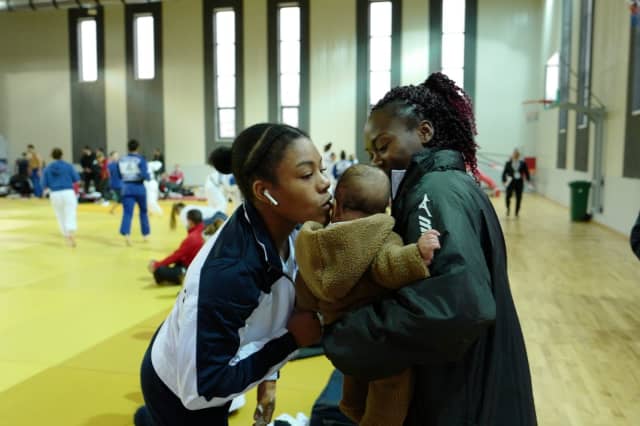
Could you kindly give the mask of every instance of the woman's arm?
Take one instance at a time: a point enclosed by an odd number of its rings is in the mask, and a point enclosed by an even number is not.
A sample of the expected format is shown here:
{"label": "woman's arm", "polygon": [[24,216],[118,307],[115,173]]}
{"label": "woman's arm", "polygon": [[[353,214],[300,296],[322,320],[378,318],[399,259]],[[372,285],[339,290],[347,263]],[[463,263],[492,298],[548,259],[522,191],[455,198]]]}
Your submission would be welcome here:
{"label": "woman's arm", "polygon": [[491,289],[491,278],[480,240],[480,232],[471,215],[480,215],[475,206],[462,205],[472,199],[455,193],[450,187],[452,182],[443,179],[438,182],[434,180],[428,187],[440,189],[426,193],[420,188],[411,195],[404,210],[409,212],[401,219],[405,226],[405,242],[414,242],[429,227],[439,230],[441,246],[430,267],[432,277],[400,289],[391,297],[349,313],[325,331],[324,344],[326,354],[337,367],[345,373],[369,379],[384,377],[397,373],[415,364],[448,362],[460,359],[481,333],[493,324],[495,317],[495,302]]}
{"label": "woman's arm", "polygon": [[261,293],[255,283],[255,275],[236,259],[216,259],[201,269],[197,303],[182,307],[180,326],[178,362],[180,388],[183,393],[179,396],[187,408],[201,397],[209,401],[217,397],[222,403],[249,389],[277,370],[297,348],[293,335],[284,328],[274,335],[246,341],[241,338],[241,333],[246,333],[245,327],[256,328],[258,324],[248,325],[248,320],[258,306]]}

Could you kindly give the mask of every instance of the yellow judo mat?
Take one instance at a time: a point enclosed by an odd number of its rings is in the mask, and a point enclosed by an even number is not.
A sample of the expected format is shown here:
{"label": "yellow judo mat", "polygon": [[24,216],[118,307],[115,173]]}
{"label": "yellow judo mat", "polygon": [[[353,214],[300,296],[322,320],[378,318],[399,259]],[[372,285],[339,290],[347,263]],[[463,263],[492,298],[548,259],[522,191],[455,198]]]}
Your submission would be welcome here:
{"label": "yellow judo mat", "polygon": [[[131,247],[127,247],[118,233],[121,210],[109,215],[110,205],[80,204],[78,212],[77,248],[68,247],[59,233],[53,210],[46,199],[0,199],[0,426],[36,425],[63,426],[106,426],[131,425],[134,411],[143,402],[138,379],[140,361],[152,335],[173,305],[179,287],[156,285],[146,267],[149,260],[162,258],[176,248],[185,235],[184,229],[168,230],[170,203],[161,202],[165,215],[150,217],[152,232],[148,242],[141,241],[138,218],[134,216]],[[541,198],[526,194],[520,219],[503,217],[503,198],[496,199],[507,241],[512,286],[528,349],[540,425],[633,425],[640,417],[640,263],[631,253],[624,236],[594,224],[570,224],[568,210]],[[302,412],[309,416],[311,407],[326,382],[333,366],[323,356],[288,363],[281,372],[275,414]],[[231,417],[231,426],[250,426],[256,397],[254,390],[247,395],[247,405]]]}

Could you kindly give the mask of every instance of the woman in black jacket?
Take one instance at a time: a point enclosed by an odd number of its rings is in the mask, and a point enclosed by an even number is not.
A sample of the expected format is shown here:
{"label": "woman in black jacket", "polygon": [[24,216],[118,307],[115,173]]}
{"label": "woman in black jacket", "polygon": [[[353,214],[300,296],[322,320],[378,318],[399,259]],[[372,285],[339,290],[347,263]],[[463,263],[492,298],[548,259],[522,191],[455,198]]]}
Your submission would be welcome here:
{"label": "woman in black jacket", "polygon": [[515,190],[516,197],[516,205],[515,216],[517,217],[519,214],[524,186],[524,178],[528,182],[530,182],[530,174],[526,162],[520,159],[520,155],[519,150],[515,149],[510,159],[506,162],[502,176],[502,181],[506,186],[506,198],[507,216],[510,216],[510,201]]}
{"label": "woman in black jacket", "polygon": [[413,366],[416,378],[414,395],[405,425],[416,426],[468,425],[485,426],[532,426],[537,425],[529,368],[523,336],[509,287],[504,240],[498,219],[490,202],[467,169],[476,170],[475,126],[471,103],[465,93],[443,74],[435,73],[420,85],[393,88],[373,109],[365,127],[365,142],[373,163],[389,174],[394,187],[392,213],[396,221],[395,231],[403,236],[405,243],[415,242],[424,231],[434,228],[441,232],[441,250],[434,256],[430,278],[402,288],[388,298],[348,313],[341,320],[325,328],[324,347],[328,356],[343,373],[371,380],[395,374]]}

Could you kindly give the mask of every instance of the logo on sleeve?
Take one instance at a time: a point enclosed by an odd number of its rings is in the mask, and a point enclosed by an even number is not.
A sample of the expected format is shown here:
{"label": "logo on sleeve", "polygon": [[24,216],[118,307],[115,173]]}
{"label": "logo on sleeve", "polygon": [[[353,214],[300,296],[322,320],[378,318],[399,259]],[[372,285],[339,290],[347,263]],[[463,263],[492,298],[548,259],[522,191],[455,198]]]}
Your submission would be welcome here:
{"label": "logo on sleeve", "polygon": [[418,207],[418,210],[424,210],[425,215],[419,215],[418,218],[419,226],[421,233],[425,232],[432,229],[432,225],[431,221],[432,215],[429,208],[428,204],[430,201],[427,194],[425,192],[423,200]]}

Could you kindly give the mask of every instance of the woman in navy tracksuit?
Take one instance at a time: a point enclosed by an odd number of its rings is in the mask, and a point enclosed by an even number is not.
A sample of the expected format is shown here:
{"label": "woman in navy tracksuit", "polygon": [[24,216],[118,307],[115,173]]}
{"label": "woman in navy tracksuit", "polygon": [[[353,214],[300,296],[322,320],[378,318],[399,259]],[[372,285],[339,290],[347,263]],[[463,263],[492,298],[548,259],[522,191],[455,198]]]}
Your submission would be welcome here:
{"label": "woman in navy tracksuit", "polygon": [[268,424],[272,415],[278,371],[299,347],[315,343],[320,338],[320,325],[312,313],[292,313],[295,296],[293,284],[297,270],[293,246],[296,226],[308,220],[328,222],[330,205],[329,182],[323,174],[320,155],[306,134],[296,128],[279,124],[259,124],[246,129],[235,139],[230,155],[233,172],[246,200],[215,235],[208,240],[191,264],[185,276],[184,287],[172,311],[156,333],[144,358],[141,369],[141,383],[146,405],[137,410],[135,425],[227,425],[228,408],[232,399],[258,385],[258,404],[255,415]]}

